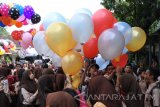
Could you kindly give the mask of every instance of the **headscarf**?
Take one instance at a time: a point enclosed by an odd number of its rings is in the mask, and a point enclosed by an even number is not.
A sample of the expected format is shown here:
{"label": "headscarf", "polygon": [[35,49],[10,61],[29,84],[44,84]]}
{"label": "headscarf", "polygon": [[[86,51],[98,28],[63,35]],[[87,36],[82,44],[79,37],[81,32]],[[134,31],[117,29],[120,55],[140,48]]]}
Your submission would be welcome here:
{"label": "headscarf", "polygon": [[57,92],[48,94],[48,95],[46,99],[46,106],[53,107],[78,107],[73,97],[69,94],[66,92],[61,91]]}
{"label": "headscarf", "polygon": [[54,81],[53,77],[52,79],[50,75],[45,75],[41,76],[38,80],[38,89],[39,93],[38,98],[39,96],[40,107],[45,107],[46,103],[45,100],[48,93],[51,93],[55,91],[57,89],[53,89],[56,87],[54,87],[54,83],[53,79]]}
{"label": "headscarf", "polygon": [[30,77],[29,76],[31,72],[32,71],[28,70],[24,72],[22,78],[21,85],[22,83],[22,88],[26,89],[27,91],[31,93],[35,93],[37,90],[37,85],[35,80],[33,79],[34,80],[30,79]]}
{"label": "headscarf", "polygon": [[58,91],[62,91],[64,88],[66,77],[64,74],[55,74],[55,80],[56,90]]}
{"label": "headscarf", "polygon": [[[89,83],[88,90],[88,97],[92,105],[93,105],[97,102],[100,102],[109,107],[122,107],[122,104],[120,100],[113,99],[109,99],[112,98],[113,95],[118,95],[115,90],[113,85],[110,83],[108,79],[103,76],[97,76],[93,78],[92,78]],[[109,96],[111,97],[106,97]]]}
{"label": "headscarf", "polygon": [[[124,101],[127,106],[128,107],[141,107],[141,99],[140,101],[141,97],[140,99],[139,96],[141,93],[142,95],[141,90],[138,83],[137,82],[135,77],[131,74],[124,74],[120,79],[121,90],[125,93],[125,96],[127,96],[127,99],[125,100]],[[136,98],[137,99],[132,99],[133,97],[134,95]],[[129,96],[129,101],[128,99]]]}

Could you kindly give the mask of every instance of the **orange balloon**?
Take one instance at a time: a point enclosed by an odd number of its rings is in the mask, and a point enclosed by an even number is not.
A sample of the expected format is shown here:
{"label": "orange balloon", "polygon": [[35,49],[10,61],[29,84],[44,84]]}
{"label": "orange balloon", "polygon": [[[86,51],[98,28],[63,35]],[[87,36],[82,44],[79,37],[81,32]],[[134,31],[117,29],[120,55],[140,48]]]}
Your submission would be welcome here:
{"label": "orange balloon", "polygon": [[19,28],[23,26],[22,22],[18,22],[18,20],[15,24],[16,27]]}
{"label": "orange balloon", "polygon": [[34,30],[31,31],[31,35],[34,36],[36,33],[37,32],[35,28]]}
{"label": "orange balloon", "polygon": [[1,19],[3,24],[5,25],[9,25],[11,23],[12,19],[11,18],[7,16],[3,16],[2,19]]}

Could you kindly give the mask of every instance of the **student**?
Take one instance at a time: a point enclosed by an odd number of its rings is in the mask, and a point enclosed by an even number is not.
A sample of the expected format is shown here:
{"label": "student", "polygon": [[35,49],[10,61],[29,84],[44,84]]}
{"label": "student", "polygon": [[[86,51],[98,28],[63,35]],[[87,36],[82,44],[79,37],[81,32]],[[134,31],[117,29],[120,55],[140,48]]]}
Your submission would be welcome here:
{"label": "student", "polygon": [[39,95],[38,96],[40,107],[46,107],[46,98],[48,94],[56,91],[56,90],[55,86],[56,88],[55,83],[53,80],[55,79],[50,78],[54,76],[49,75],[44,75],[42,76],[38,79],[38,85]]}
{"label": "student", "polygon": [[21,85],[22,83],[21,88],[21,93],[23,97],[23,102],[22,100],[23,107],[35,107],[36,103],[36,101],[38,93],[37,85],[35,80],[34,77],[33,72],[32,74],[31,70],[28,70],[24,72],[22,78]]}
{"label": "student", "polygon": [[146,81],[149,86],[146,92],[145,97],[145,107],[160,107],[160,89],[158,84],[160,83],[158,82],[157,81],[158,73],[152,69],[148,69],[150,70],[147,70],[146,75]]}

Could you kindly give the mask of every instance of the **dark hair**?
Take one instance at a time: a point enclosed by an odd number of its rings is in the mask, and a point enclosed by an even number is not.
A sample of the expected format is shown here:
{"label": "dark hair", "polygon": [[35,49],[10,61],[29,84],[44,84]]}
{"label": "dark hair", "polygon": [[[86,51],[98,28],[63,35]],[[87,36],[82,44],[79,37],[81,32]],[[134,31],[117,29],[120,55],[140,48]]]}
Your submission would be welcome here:
{"label": "dark hair", "polygon": [[133,67],[131,63],[129,63],[124,67],[128,66],[131,67],[132,70]]}
{"label": "dark hair", "polygon": [[0,67],[0,75],[4,77],[7,77],[10,73],[10,72],[7,68],[3,67]]}
{"label": "dark hair", "polygon": [[57,92],[58,91],[62,91],[64,88],[66,77],[64,74],[55,74],[54,79],[55,77],[55,82]]}
{"label": "dark hair", "polygon": [[17,72],[18,77],[18,81],[21,81],[22,79],[23,74],[25,70],[26,69],[19,69]]}
{"label": "dark hair", "polygon": [[140,75],[144,72],[145,72],[147,71],[143,68],[140,68],[138,74],[139,75]]}
{"label": "dark hair", "polygon": [[95,64],[93,64],[89,67],[92,68],[96,68],[98,70],[99,69],[99,65]]}
{"label": "dark hair", "polygon": [[31,93],[35,93],[37,90],[37,85],[34,79],[32,81],[32,78],[31,80],[29,76],[32,71],[30,70],[28,70],[24,72],[22,78],[21,85],[22,83],[22,88],[26,89],[27,91]]}
{"label": "dark hair", "polygon": [[35,78],[38,79],[41,75],[42,77],[42,71],[44,71],[40,68],[35,68],[33,71]]}
{"label": "dark hair", "polygon": [[153,76],[154,81],[156,81],[159,75],[159,72],[158,71],[151,68],[149,69],[147,70],[149,70],[149,74]]}
{"label": "dark hair", "polygon": [[54,74],[54,72],[51,68],[47,68],[43,70],[42,75],[50,74]]}
{"label": "dark hair", "polygon": [[38,97],[40,102],[40,107],[45,107],[46,105],[46,97],[48,93],[51,93],[55,91],[54,86],[54,82],[50,75],[45,75],[41,76],[38,80],[38,87],[39,93]]}
{"label": "dark hair", "polygon": [[[65,88],[67,89],[62,90],[70,94],[73,98],[76,97],[75,101],[78,106],[79,107],[80,105],[80,99],[77,93],[74,89],[69,88]],[[78,100],[77,101],[77,99],[78,99]]]}
{"label": "dark hair", "polygon": [[113,66],[111,62],[106,66],[105,70],[107,70],[109,66]]}
{"label": "dark hair", "polygon": [[57,74],[65,74],[62,68],[63,67],[58,67],[58,69],[56,71]]}

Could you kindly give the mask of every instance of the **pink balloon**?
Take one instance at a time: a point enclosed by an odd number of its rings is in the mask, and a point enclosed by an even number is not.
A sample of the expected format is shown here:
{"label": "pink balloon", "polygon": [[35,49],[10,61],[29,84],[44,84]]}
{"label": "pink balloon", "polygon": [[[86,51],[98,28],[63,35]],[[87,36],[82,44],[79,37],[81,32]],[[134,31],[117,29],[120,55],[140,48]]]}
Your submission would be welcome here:
{"label": "pink balloon", "polygon": [[28,25],[27,20],[26,22],[26,18],[22,23],[24,24],[22,25]]}
{"label": "pink balloon", "polygon": [[28,32],[26,32],[22,34],[22,42],[24,42],[26,44],[30,44],[32,41],[32,35]]}
{"label": "pink balloon", "polygon": [[30,46],[29,45],[24,43],[25,42],[21,42],[20,44],[22,48],[26,49]]}
{"label": "pink balloon", "polygon": [[20,16],[17,20],[19,22],[23,22],[25,20],[25,16],[24,15]]}
{"label": "pink balloon", "polygon": [[2,15],[3,16],[9,16],[9,14],[8,13],[10,8],[9,5],[5,4],[2,4],[0,7],[0,12]]}

